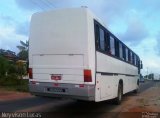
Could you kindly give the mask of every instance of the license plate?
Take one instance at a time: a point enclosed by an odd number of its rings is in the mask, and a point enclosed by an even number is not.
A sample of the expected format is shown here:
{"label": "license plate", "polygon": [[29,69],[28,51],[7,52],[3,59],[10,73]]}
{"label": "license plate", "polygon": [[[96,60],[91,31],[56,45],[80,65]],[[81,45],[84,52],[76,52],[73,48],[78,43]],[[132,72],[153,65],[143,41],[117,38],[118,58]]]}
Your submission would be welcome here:
{"label": "license plate", "polygon": [[61,78],[61,75],[51,75],[51,80],[61,80],[62,76]]}
{"label": "license plate", "polygon": [[47,91],[50,92],[63,93],[67,92],[66,91],[66,89],[62,88],[47,88]]}

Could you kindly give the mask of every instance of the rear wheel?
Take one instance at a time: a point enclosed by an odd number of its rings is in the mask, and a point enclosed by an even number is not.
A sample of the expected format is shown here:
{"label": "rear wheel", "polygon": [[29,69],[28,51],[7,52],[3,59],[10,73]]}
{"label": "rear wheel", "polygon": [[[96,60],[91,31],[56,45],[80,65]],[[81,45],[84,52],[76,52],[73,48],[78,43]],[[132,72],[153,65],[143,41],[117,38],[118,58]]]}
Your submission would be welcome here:
{"label": "rear wheel", "polygon": [[137,84],[137,89],[136,89],[132,92],[136,94],[139,92],[139,86]]}
{"label": "rear wheel", "polygon": [[139,91],[139,81],[137,81],[137,90],[136,88],[133,92],[137,94]]}
{"label": "rear wheel", "polygon": [[121,104],[123,93],[123,88],[122,84],[119,84],[118,89],[117,98],[115,100],[115,104],[119,105],[120,104]]}

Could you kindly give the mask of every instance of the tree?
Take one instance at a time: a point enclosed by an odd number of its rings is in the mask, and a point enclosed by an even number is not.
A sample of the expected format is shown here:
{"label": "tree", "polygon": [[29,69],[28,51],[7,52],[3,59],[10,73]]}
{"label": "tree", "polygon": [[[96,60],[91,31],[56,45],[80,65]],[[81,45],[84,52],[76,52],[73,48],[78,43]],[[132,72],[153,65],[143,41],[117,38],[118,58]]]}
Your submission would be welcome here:
{"label": "tree", "polygon": [[0,76],[5,76],[8,71],[9,62],[8,64],[8,62],[4,57],[0,56]]}
{"label": "tree", "polygon": [[28,58],[28,53],[29,41],[23,42],[24,41],[20,41],[20,44],[22,44],[16,47],[21,51],[17,54],[19,58],[19,59],[26,60],[27,62]]}
{"label": "tree", "polygon": [[19,52],[18,55],[19,59],[26,60],[28,59],[28,51],[24,50],[23,50]]}

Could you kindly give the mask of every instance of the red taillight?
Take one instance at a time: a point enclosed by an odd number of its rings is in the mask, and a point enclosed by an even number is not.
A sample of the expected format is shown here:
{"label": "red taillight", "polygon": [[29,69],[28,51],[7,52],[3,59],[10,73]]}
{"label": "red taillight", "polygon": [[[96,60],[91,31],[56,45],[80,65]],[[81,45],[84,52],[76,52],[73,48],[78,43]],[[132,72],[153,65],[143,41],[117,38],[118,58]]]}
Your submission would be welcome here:
{"label": "red taillight", "polygon": [[84,82],[92,82],[92,75],[91,70],[84,70]]}
{"label": "red taillight", "polygon": [[32,79],[33,79],[33,77],[32,68],[29,68],[29,78]]}

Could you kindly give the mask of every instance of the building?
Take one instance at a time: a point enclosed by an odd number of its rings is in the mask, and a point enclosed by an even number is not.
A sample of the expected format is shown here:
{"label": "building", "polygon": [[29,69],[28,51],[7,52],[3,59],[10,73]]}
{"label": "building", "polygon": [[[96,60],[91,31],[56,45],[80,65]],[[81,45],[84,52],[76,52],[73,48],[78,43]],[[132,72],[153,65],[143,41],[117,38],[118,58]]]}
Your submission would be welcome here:
{"label": "building", "polygon": [[15,52],[8,50],[0,49],[0,55],[4,57],[8,60],[11,61],[17,61],[18,59]]}

